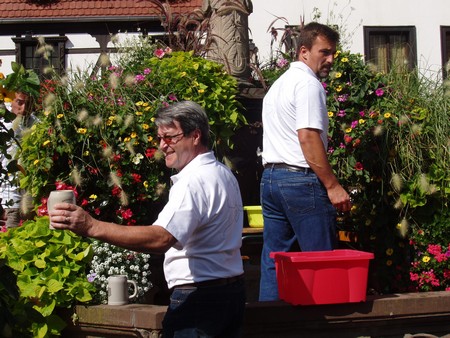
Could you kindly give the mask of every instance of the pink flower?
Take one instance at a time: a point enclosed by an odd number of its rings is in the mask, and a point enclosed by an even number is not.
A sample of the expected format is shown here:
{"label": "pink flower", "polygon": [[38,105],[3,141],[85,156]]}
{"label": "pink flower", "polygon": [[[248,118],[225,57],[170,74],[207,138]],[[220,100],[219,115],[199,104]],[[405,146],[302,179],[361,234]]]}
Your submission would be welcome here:
{"label": "pink flower", "polygon": [[384,90],[382,88],[378,88],[375,92],[376,96],[380,97],[381,96],[384,94]]}
{"label": "pink flower", "polygon": [[339,95],[337,99],[340,102],[346,102],[348,100],[348,96],[350,95],[346,94],[341,94],[343,95]]}
{"label": "pink flower", "polygon": [[442,253],[435,255],[435,258],[437,262],[442,263],[440,262],[445,262],[447,259],[446,255]]}
{"label": "pink flower", "polygon": [[286,59],[282,58],[280,58],[276,63],[277,67],[281,68],[285,67],[288,63],[288,61]]}
{"label": "pink flower", "polygon": [[143,70],[145,71],[143,71],[145,75],[147,75],[151,73],[151,69],[147,68],[145,69]]}
{"label": "pink flower", "polygon": [[162,49],[158,49],[156,50],[155,50],[154,54],[157,58],[162,59],[164,57],[165,53],[166,52]]}
{"label": "pink flower", "polygon": [[145,76],[141,74],[139,74],[135,76],[135,82],[137,83],[141,82],[145,80]]}
{"label": "pink flower", "polygon": [[356,170],[360,171],[364,169],[363,166],[361,162],[357,162],[355,165],[355,170]]}
{"label": "pink flower", "polygon": [[419,279],[419,275],[416,273],[414,273],[410,272],[410,280],[413,281],[418,281]]}
{"label": "pink flower", "polygon": [[439,245],[433,244],[429,244],[427,250],[429,253],[436,256],[436,255],[441,254],[441,246]]}

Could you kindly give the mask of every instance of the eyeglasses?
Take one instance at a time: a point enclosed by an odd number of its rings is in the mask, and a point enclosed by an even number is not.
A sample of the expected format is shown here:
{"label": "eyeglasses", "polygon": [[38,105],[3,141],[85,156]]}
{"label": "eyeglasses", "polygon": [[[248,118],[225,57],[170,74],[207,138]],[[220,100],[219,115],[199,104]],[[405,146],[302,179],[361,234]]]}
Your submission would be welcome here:
{"label": "eyeglasses", "polygon": [[173,141],[173,139],[179,136],[184,136],[184,134],[182,131],[181,133],[173,135],[162,135],[164,136],[157,135],[157,137],[156,137],[159,143],[163,140],[165,144],[169,145],[174,144],[175,144],[180,141],[182,137],[179,139],[175,141]]}

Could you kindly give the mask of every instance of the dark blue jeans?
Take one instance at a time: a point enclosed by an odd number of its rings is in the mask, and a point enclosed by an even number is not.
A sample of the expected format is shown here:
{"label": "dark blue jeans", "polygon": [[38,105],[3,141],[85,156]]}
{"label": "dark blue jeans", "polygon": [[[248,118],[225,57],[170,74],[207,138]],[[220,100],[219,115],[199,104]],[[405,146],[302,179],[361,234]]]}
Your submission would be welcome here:
{"label": "dark blue jeans", "polygon": [[229,338],[240,337],[242,326],[246,300],[244,279],[242,279],[227,285],[207,287],[197,287],[175,288],[170,299],[170,304],[163,322],[163,337],[168,338],[172,337],[177,338],[203,338],[218,337]]}
{"label": "dark blue jeans", "polygon": [[274,260],[268,256],[273,252],[285,252],[290,251],[296,240],[302,251],[310,251],[333,250],[336,245],[336,211],[329,200],[326,190],[315,174],[310,170],[306,172],[300,172],[282,168],[266,168],[262,174],[261,185],[261,202],[264,219],[264,228],[263,232],[264,242],[261,260],[260,301],[270,301],[279,299]]}

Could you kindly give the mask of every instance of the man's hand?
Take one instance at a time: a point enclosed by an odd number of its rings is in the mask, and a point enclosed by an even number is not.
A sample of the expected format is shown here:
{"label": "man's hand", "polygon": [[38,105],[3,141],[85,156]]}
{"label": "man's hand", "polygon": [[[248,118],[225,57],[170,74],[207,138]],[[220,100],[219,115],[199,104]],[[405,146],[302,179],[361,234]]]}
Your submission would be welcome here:
{"label": "man's hand", "polygon": [[298,138],[305,158],[310,167],[315,173],[326,189],[329,198],[333,206],[338,210],[342,212],[350,211],[351,207],[351,203],[349,194],[345,190],[339,183],[330,166],[320,135],[320,130],[307,128],[298,130]]}
{"label": "man's hand", "polygon": [[85,236],[89,237],[93,235],[92,233],[93,219],[89,214],[80,207],[76,206],[75,204],[65,203],[59,203],[54,206],[54,210],[49,213],[51,225],[56,229],[63,229],[70,230],[78,235]]}

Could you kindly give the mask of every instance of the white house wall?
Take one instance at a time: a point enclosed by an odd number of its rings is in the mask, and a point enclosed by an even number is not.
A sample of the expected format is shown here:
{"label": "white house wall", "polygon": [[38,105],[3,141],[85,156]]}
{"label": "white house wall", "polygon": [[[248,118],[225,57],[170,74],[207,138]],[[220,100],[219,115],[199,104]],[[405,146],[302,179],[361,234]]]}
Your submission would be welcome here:
{"label": "white house wall", "polygon": [[[98,53],[81,53],[78,51],[75,53],[71,53],[71,50],[74,51],[81,49],[93,49],[100,48],[100,45],[96,38],[88,34],[66,34],[67,39],[68,39],[65,46],[68,51],[66,55],[66,68],[68,72],[82,70],[91,69],[96,63],[100,54]],[[3,64],[0,71],[6,75],[12,73],[11,62],[15,61],[15,55],[8,55],[15,49],[15,45],[10,36],[0,36],[0,58]],[[117,41],[121,42],[137,34],[129,33],[118,34]],[[112,42],[108,42],[107,48],[113,48],[114,46]],[[53,35],[45,35],[49,37]],[[10,53],[5,53],[6,50]]]}
{"label": "white house wall", "polygon": [[[314,8],[318,8],[322,15],[318,22],[340,25],[350,36],[348,49],[355,53],[364,54],[363,26],[415,26],[417,35],[417,60],[419,68],[426,76],[440,76],[442,67],[441,54],[440,26],[450,26],[450,0],[433,0],[427,1],[417,0],[302,0],[253,0],[253,12],[249,18],[249,27],[251,31],[251,37],[259,50],[260,60],[268,60],[270,56],[270,46],[271,36],[267,31],[271,23],[278,17],[283,17],[292,25],[298,25],[303,15],[306,23],[314,20]],[[285,23],[280,20],[274,26],[281,29]]]}

